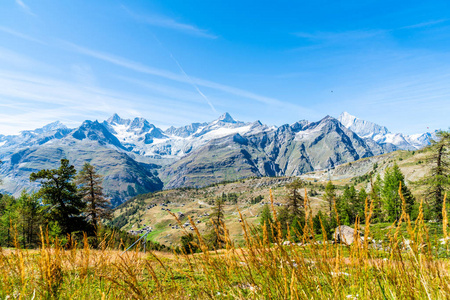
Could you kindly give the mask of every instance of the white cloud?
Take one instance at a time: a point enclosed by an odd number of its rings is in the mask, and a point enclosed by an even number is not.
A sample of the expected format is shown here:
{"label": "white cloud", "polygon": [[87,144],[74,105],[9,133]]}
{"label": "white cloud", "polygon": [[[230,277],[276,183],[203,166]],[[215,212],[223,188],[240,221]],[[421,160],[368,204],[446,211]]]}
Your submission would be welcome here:
{"label": "white cloud", "polygon": [[35,15],[31,10],[28,5],[26,5],[23,1],[19,0],[15,0],[16,4],[17,4],[27,13],[31,15],[35,16]]}
{"label": "white cloud", "polygon": [[208,31],[197,27],[197,26],[185,23],[182,23],[164,16],[158,15],[146,16],[137,14],[132,11],[126,7],[122,5],[122,8],[132,17],[139,22],[141,22],[153,26],[171,29],[192,35],[206,38],[215,39],[217,38],[217,36],[208,32]]}

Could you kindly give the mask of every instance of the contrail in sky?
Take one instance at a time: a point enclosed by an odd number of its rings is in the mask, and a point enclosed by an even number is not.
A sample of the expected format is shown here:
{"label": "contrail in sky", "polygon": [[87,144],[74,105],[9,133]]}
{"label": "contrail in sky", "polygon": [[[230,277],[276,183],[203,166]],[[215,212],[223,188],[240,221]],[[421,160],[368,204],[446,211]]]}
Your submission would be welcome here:
{"label": "contrail in sky", "polygon": [[182,73],[188,80],[190,84],[194,87],[199,94],[208,104],[214,113],[217,113],[217,111],[212,103],[209,99],[199,88],[191,78],[184,70],[180,63],[179,62],[174,56],[171,51],[168,50],[156,36],[154,33],[151,33],[162,49],[164,49],[169,55],[174,62],[175,62]]}

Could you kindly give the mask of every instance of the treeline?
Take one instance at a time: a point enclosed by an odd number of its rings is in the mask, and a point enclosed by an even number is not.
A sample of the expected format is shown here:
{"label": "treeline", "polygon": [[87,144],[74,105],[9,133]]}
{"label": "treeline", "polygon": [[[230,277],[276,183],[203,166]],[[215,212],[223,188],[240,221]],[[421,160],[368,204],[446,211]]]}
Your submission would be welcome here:
{"label": "treeline", "polygon": [[[103,193],[102,184],[103,179],[101,175],[97,174],[94,167],[87,162],[79,173],[67,159],[62,159],[59,169],[44,169],[30,175],[30,180],[40,182],[40,188],[38,192],[32,193],[22,192],[21,196],[17,198],[7,195],[0,195],[0,247],[14,247],[33,248],[39,245],[41,231],[69,246],[80,243],[86,234],[90,245],[95,248],[102,246],[120,248],[130,244],[135,241],[135,237],[114,227],[105,225],[105,221],[110,220],[112,216],[110,201]],[[158,244],[150,243],[149,248],[158,249],[162,247]]]}

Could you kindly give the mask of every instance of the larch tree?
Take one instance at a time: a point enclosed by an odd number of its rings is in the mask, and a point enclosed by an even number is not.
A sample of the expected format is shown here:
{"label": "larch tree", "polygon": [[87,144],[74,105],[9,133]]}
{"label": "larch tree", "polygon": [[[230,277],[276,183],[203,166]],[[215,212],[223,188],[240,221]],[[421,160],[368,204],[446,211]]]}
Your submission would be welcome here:
{"label": "larch tree", "polygon": [[88,163],[85,163],[82,169],[78,174],[76,178],[76,182],[78,185],[79,193],[86,206],[84,212],[88,223],[93,226],[95,233],[97,233],[98,226],[102,219],[106,219],[110,220],[112,218],[111,205],[110,201],[104,196],[102,184],[104,177],[97,173],[94,166]]}
{"label": "larch tree", "polygon": [[225,244],[225,230],[223,225],[224,223],[224,203],[221,198],[217,198],[215,202],[215,206],[213,208],[213,212],[210,217],[210,221],[207,225],[209,228],[209,233],[207,239],[211,248],[216,249],[222,248]]}
{"label": "larch tree", "polygon": [[302,196],[304,183],[299,179],[297,179],[292,182],[286,185],[287,196],[286,197],[287,200],[286,205],[292,218],[296,217],[300,219],[304,218],[305,214],[304,209],[304,197]]}
{"label": "larch tree", "polygon": [[[296,241],[299,239],[301,234],[303,234],[303,229],[305,222],[305,209],[309,209],[304,207],[304,198],[301,193],[304,193],[303,185],[304,187],[304,182],[299,179],[297,179],[292,182],[286,185],[287,195],[286,208],[288,212],[289,232],[290,236]],[[284,227],[282,223],[282,228]]]}

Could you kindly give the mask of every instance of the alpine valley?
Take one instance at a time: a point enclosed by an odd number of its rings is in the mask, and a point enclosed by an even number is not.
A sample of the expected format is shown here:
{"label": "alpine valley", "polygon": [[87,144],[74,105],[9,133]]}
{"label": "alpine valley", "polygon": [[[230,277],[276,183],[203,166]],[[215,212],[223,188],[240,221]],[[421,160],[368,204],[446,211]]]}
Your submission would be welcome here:
{"label": "alpine valley", "polygon": [[37,185],[29,181],[30,172],[59,167],[60,159],[67,158],[79,170],[85,162],[91,162],[104,177],[103,183],[106,194],[111,197],[113,205],[117,206],[135,195],[166,189],[181,187],[200,187],[223,181],[229,181],[247,177],[297,176],[308,172],[332,168],[341,164],[402,149],[407,150],[419,149],[429,144],[435,133],[426,133],[408,136],[400,133],[390,133],[386,127],[362,120],[344,112],[337,119],[329,116],[315,122],[303,120],[290,125],[286,124],[279,127],[265,125],[258,121],[247,123],[234,120],[227,112],[210,123],[195,123],[182,127],[163,130],[150,123],[145,118],[123,119],[116,114],[104,122],[85,120],[78,128],[70,129],[58,121],[38,129],[22,132],[18,135],[10,136],[0,135],[0,159],[3,163],[0,172],[3,181],[0,191],[18,195],[25,186],[29,190],[37,190]]}

